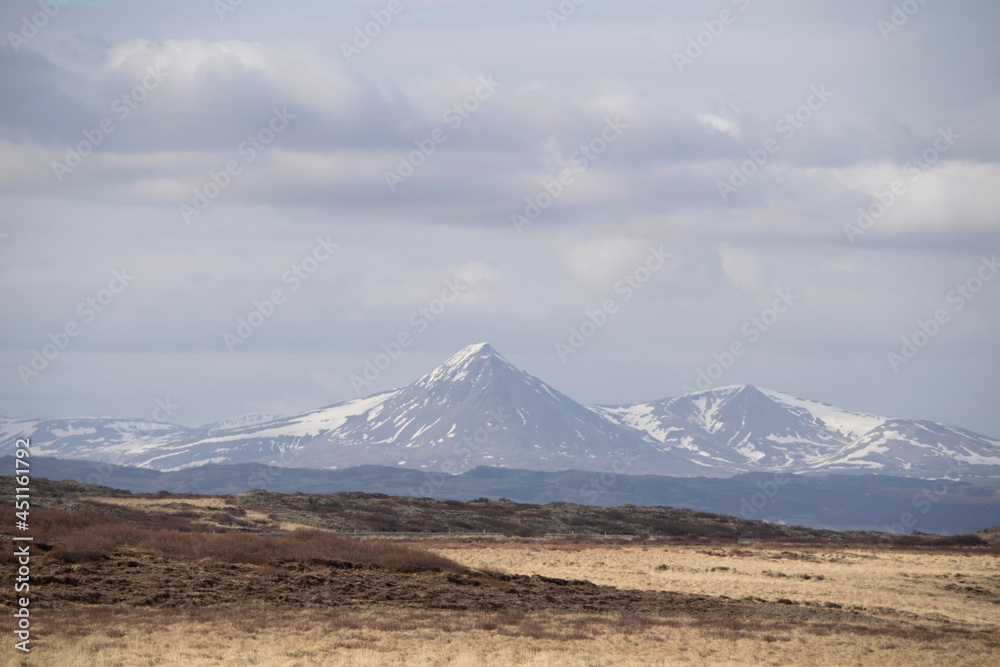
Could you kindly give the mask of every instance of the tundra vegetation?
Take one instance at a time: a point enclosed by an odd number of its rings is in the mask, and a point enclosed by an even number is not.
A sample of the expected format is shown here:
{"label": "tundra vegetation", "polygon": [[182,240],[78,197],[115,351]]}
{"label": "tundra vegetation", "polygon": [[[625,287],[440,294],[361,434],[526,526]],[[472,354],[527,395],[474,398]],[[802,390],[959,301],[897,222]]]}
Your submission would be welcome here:
{"label": "tundra vegetation", "polygon": [[[996,531],[948,538],[926,535],[884,536],[780,526],[670,508],[598,508],[559,504],[537,506],[482,499],[466,503],[362,494],[196,496],[180,494],[136,494],[77,483],[37,480],[33,500],[32,653],[16,656],[10,642],[3,650],[5,664],[159,665],[164,664],[278,665],[665,664],[993,664],[1000,655],[1000,548]],[[9,582],[15,564],[8,547],[0,559]],[[3,590],[3,605],[13,606],[13,591]],[[0,477],[0,488],[8,491],[13,479]]]}

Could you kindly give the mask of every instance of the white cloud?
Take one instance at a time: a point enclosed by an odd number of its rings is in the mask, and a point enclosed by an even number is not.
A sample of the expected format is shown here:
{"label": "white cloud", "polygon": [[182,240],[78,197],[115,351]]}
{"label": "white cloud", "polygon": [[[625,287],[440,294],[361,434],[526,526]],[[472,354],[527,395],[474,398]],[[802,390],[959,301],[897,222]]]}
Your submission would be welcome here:
{"label": "white cloud", "polygon": [[598,237],[574,243],[566,252],[567,269],[571,278],[578,284],[586,288],[604,288],[609,289],[622,274],[644,259],[645,244],[641,241],[633,238],[619,236],[617,237]]}
{"label": "white cloud", "polygon": [[[384,3],[245,2],[221,24],[207,1],[140,4],[124,14],[116,3],[91,3],[69,21],[52,21],[20,55],[0,46],[0,226],[6,368],[21,362],[117,264],[142,266],[143,280],[28,393],[13,373],[0,374],[0,414],[128,413],[141,391],[171,383],[173,396],[204,421],[253,406],[324,405],[354,395],[337,377],[441,290],[446,276],[463,271],[478,287],[394,369],[386,383],[413,379],[424,359],[446,357],[452,346],[484,339],[554,363],[545,379],[577,389],[581,400],[618,401],[601,379],[582,382],[552,354],[552,342],[646,256],[648,244],[661,245],[674,257],[586,350],[594,363],[623,369],[633,399],[667,395],[770,300],[778,282],[802,286],[803,304],[740,362],[740,378],[808,396],[856,396],[855,408],[878,411],[889,395],[914,416],[954,421],[998,433],[991,401],[1000,391],[997,374],[968,377],[971,357],[983,370],[996,366],[997,290],[985,291],[917,360],[935,372],[887,379],[878,375],[884,353],[988,252],[1000,247],[999,79],[977,64],[997,62],[999,4],[975,0],[917,17],[888,45],[881,40],[865,0],[756,3],[681,76],[670,58],[715,12],[692,0],[654,11],[647,0],[587,5],[553,33],[538,4],[437,1],[406,10],[350,64],[338,47]],[[237,356],[222,350],[206,373],[203,350],[220,351],[220,336],[323,233],[343,241],[343,250]],[[266,123],[276,104],[299,118],[190,225],[183,224],[176,207],[235,155],[239,143]],[[481,73],[504,84],[397,192],[389,192],[383,175],[472,88]],[[841,227],[904,173],[900,165],[950,123],[962,139],[852,247]],[[620,115],[630,128],[520,236],[509,217],[564,168],[579,145],[597,136],[606,117]],[[802,104],[811,87],[825,84],[836,96],[726,203],[715,185],[775,131],[776,118]],[[63,184],[56,181],[50,164],[157,65],[170,75]],[[142,348],[151,358],[140,377],[126,351]],[[0,15],[19,23],[24,3],[0,3]],[[83,363],[97,349],[108,351],[99,364]]]}
{"label": "white cloud", "polygon": [[741,291],[753,293],[759,291],[763,285],[763,279],[760,256],[756,250],[736,247],[722,244],[718,249],[724,274],[731,284]]}
{"label": "white cloud", "polygon": [[716,115],[699,113],[695,115],[696,120],[719,132],[730,134],[737,137],[739,136],[739,130],[737,125],[731,121]]}

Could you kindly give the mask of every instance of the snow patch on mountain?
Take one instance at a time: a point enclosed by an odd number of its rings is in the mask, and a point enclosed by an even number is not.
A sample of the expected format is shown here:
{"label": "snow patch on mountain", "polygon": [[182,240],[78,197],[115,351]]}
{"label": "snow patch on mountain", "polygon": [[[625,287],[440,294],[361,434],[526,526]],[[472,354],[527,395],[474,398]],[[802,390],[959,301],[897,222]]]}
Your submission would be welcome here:
{"label": "snow patch on mountain", "polygon": [[829,404],[797,398],[783,393],[758,387],[759,391],[779,404],[787,407],[790,411],[808,414],[813,420],[849,440],[854,440],[884,423],[887,418],[866,413],[852,412],[839,409]]}
{"label": "snow patch on mountain", "polygon": [[1000,441],[953,426],[923,421],[900,420],[849,410],[748,385],[730,386],[632,405],[584,406],[516,367],[485,342],[461,349],[438,367],[405,387],[295,415],[255,414],[223,420],[193,429],[153,421],[94,418],[34,420],[0,418],[0,447],[12,448],[17,437],[31,437],[34,454],[105,461],[173,471],[203,464],[257,462],[278,466],[337,469],[360,465],[399,465],[439,474],[462,472],[479,465],[546,470],[577,469],[637,474],[726,476],[747,471],[821,472],[872,472],[933,478],[1000,477]]}

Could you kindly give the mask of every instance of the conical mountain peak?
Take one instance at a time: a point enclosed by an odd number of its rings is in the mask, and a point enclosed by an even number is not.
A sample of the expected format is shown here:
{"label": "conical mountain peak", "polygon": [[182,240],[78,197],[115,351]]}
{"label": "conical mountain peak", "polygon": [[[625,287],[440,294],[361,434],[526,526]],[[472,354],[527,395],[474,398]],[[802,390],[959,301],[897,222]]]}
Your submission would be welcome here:
{"label": "conical mountain peak", "polygon": [[520,374],[520,372],[503,357],[488,343],[479,343],[465,347],[453,355],[440,366],[430,373],[421,378],[414,385],[428,387],[444,383],[467,382],[474,382],[484,375],[491,375],[496,371],[504,370]]}
{"label": "conical mountain peak", "polygon": [[192,429],[139,420],[103,419],[0,420],[0,445],[13,446],[13,439],[27,436],[45,455],[101,461],[109,454],[121,455],[122,463],[163,470],[175,470],[204,464],[260,462],[270,465],[321,468],[344,468],[362,465],[392,465],[445,476],[480,466],[525,468],[532,470],[588,470],[629,474],[723,475],[749,471],[872,472],[939,479],[953,474],[955,461],[963,462],[964,477],[998,476],[1000,469],[1000,441],[937,423],[893,419],[845,410],[752,385],[730,385],[632,405],[586,407],[510,363],[485,341],[464,347],[417,381],[400,388],[277,419],[272,415],[237,418]]}
{"label": "conical mountain peak", "polygon": [[489,343],[483,342],[467,346],[456,353],[445,362],[445,365],[455,365],[460,364],[467,360],[479,358],[484,358],[495,357],[502,358]]}

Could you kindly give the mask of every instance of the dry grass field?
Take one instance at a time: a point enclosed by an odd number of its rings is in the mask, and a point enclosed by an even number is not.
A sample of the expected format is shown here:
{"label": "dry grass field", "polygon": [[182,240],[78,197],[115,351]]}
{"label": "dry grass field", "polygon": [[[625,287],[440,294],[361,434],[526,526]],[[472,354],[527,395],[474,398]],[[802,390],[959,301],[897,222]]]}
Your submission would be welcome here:
{"label": "dry grass field", "polygon": [[374,607],[331,611],[245,608],[207,608],[191,610],[99,609],[51,612],[40,616],[39,629],[42,637],[28,660],[13,659],[7,664],[103,666],[132,665],[407,665],[624,665],[704,664],[835,665],[995,665],[999,652],[994,634],[963,632],[943,626],[881,626],[861,617],[853,623],[793,620],[788,618],[729,620],[689,617],[637,617],[614,614],[527,614],[395,609]]}
{"label": "dry grass field", "polygon": [[[438,503],[352,494],[329,497],[250,494],[217,498],[128,494],[64,483],[44,483],[32,516],[32,654],[14,651],[12,636],[0,649],[0,664],[35,666],[284,665],[717,665],[1000,665],[1000,549],[978,538],[950,540],[908,535],[883,549],[871,549],[872,537],[742,523],[734,518],[679,512],[664,526],[683,535],[619,539],[526,537],[517,522],[614,519],[592,508],[515,506],[510,503]],[[390,532],[374,538],[330,534],[351,516],[360,516],[369,528],[394,516],[394,501],[416,528],[427,522],[508,522],[514,532],[464,538],[439,532],[412,539]],[[10,541],[3,535],[0,576],[11,582],[15,565]],[[738,536],[771,531],[787,539],[767,543]],[[629,527],[642,516],[622,512],[615,526]],[[15,603],[10,589],[0,589],[0,604],[9,610]],[[654,524],[676,512],[646,510]]]}
{"label": "dry grass field", "polygon": [[836,627],[824,624],[780,622],[743,624],[737,621],[724,625],[692,619],[656,619],[613,616],[477,614],[442,611],[413,611],[386,609],[343,610],[334,612],[242,609],[221,608],[190,611],[102,610],[83,614],[64,612],[47,615],[41,627],[44,636],[28,660],[8,663],[31,665],[332,665],[626,665],[699,664],[844,665],[994,665],[998,650],[983,638],[943,630],[879,628],[864,624]]}
{"label": "dry grass field", "polygon": [[431,549],[474,569],[492,568],[506,571],[588,581],[628,589],[675,591],[740,599],[749,597],[772,602],[786,600],[794,603],[845,609],[879,617],[1000,628],[1000,557],[969,551],[930,553],[900,550],[815,549],[798,546],[764,545],[725,547],[618,545],[609,547],[595,546],[516,544],[485,547]]}
{"label": "dry grass field", "polygon": [[[791,548],[780,545],[710,547],[517,541],[511,543],[453,542],[430,550],[469,568],[577,579],[628,589],[676,591],[723,598],[711,608],[640,613],[603,609],[559,611],[559,604],[542,611],[432,608],[381,602],[326,608],[311,606],[229,605],[187,608],[150,608],[109,605],[39,611],[36,623],[38,641],[27,661],[6,651],[8,664],[39,665],[531,665],[662,665],[666,664],[799,665],[995,665],[1000,657],[1000,558],[956,550],[952,553],[876,552]],[[742,608],[726,611],[726,598],[744,599]]]}

